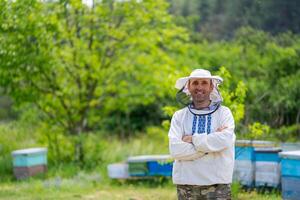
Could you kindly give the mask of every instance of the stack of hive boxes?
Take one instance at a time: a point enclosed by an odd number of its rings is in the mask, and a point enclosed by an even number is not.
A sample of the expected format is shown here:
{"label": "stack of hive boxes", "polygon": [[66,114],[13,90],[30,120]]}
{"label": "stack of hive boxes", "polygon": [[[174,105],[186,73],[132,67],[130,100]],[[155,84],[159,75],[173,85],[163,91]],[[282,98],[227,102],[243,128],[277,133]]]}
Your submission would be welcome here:
{"label": "stack of hive boxes", "polygon": [[300,151],[288,151],[286,152],[282,152],[279,154],[282,159],[281,164],[281,169],[282,189],[282,196],[284,200],[300,200]]}
{"label": "stack of hive boxes", "polygon": [[267,141],[245,140],[238,140],[236,141],[235,150],[235,160],[234,173],[234,177],[233,175],[234,180],[239,182],[243,185],[249,187],[253,187],[255,182],[255,148],[258,147],[274,147],[274,143]]}
{"label": "stack of hive boxes", "polygon": [[13,160],[13,168],[14,174],[17,179],[23,179],[37,174],[44,173],[47,171],[47,149],[45,148],[29,148],[31,149],[27,149],[17,150],[12,152]]}
{"label": "stack of hive boxes", "polygon": [[264,147],[265,148],[255,148],[255,186],[258,187],[266,187],[279,188],[280,184],[280,162],[281,160],[278,153],[282,150],[280,148],[272,147],[268,148]]}

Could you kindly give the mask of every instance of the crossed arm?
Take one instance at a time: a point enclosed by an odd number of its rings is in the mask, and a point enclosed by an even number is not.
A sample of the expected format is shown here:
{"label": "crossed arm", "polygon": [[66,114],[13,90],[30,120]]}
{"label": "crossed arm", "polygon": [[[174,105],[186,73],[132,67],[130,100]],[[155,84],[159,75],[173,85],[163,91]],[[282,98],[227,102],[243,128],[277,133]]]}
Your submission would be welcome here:
{"label": "crossed arm", "polygon": [[224,119],[221,119],[221,126],[214,132],[208,135],[204,134],[184,135],[183,125],[182,127],[183,122],[177,114],[175,113],[172,119],[169,134],[169,147],[171,156],[176,160],[194,160],[203,156],[207,153],[212,152],[216,152],[221,151],[227,148],[233,144],[234,140],[234,120],[229,109],[226,114],[225,112]]}

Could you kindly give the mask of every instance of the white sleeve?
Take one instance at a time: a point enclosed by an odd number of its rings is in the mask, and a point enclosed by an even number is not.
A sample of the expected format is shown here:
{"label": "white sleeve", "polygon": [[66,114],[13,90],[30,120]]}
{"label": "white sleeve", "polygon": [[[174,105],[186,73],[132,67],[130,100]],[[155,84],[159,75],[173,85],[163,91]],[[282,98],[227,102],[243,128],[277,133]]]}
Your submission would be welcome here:
{"label": "white sleeve", "polygon": [[171,124],[168,136],[169,138],[169,150],[172,157],[176,160],[194,160],[203,156],[204,154],[205,153],[196,150],[194,145],[193,144],[182,141],[182,137],[184,133],[182,126],[183,121],[179,119],[178,112],[176,112],[173,116],[171,122]]}
{"label": "white sleeve", "polygon": [[206,152],[216,152],[221,151],[227,148],[232,146],[234,144],[235,140],[234,127],[235,129],[234,119],[231,112],[228,108],[225,108],[222,112],[220,116],[221,123],[221,126],[226,126],[227,128],[220,132],[214,132],[209,134],[203,133],[205,134],[197,134],[193,135],[192,139],[192,143],[194,144],[197,151]]}

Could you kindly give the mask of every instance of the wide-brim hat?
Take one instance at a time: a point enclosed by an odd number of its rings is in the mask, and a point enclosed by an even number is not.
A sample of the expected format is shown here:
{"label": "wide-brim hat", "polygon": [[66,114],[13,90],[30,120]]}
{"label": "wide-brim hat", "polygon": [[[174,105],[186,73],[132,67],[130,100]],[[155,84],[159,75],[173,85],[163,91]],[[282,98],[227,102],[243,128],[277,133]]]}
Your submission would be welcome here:
{"label": "wide-brim hat", "polygon": [[218,103],[223,101],[223,99],[218,89],[218,85],[222,83],[223,81],[223,79],[219,76],[215,76],[211,75],[210,71],[203,69],[195,69],[195,70],[191,72],[190,76],[186,77],[179,78],[176,82],[175,87],[176,88],[180,90],[179,92],[182,92],[189,96],[190,96],[190,94],[188,90],[187,84],[190,79],[199,78],[211,79],[214,87],[213,88],[212,92],[210,94],[210,99],[212,102],[216,102]]}
{"label": "wide-brim hat", "polygon": [[212,79],[215,86],[216,85],[220,84],[224,81],[223,80],[220,76],[215,76],[211,75],[210,71],[203,69],[197,69],[193,71],[192,71],[190,75],[190,76],[180,78],[176,81],[175,88],[180,89],[181,89],[186,86],[186,85],[190,79],[197,78],[203,78]]}

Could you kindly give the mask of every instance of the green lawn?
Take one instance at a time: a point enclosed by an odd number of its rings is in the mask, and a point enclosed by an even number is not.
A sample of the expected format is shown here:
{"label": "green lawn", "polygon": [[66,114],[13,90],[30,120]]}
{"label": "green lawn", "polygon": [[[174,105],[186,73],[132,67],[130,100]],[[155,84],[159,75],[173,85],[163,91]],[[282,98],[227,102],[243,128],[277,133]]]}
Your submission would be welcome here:
{"label": "green lawn", "polygon": [[[87,199],[91,200],[95,199],[112,200],[160,200],[176,200],[176,188],[170,183],[158,184],[154,183],[150,184],[147,182],[145,183],[141,181],[137,182],[132,181],[128,182],[118,183],[105,180],[85,179],[81,176],[70,179],[58,179],[60,178],[45,180],[35,179],[24,181],[15,181],[3,183],[0,183],[0,199],[23,200],[48,199]],[[240,190],[234,189],[235,199],[246,200],[278,200],[282,198],[275,194],[264,195],[260,195],[255,192],[241,192]]]}

